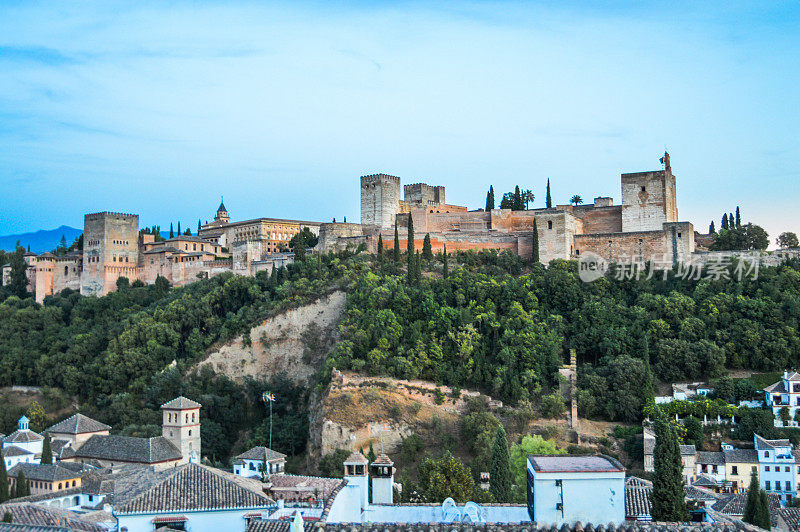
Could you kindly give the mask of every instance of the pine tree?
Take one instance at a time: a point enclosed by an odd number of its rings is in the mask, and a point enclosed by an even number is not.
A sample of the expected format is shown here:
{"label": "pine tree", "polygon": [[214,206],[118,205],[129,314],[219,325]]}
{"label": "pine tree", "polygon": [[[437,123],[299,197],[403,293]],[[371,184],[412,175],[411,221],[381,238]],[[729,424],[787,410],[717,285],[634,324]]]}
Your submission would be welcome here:
{"label": "pine tree", "polygon": [[740,210],[739,206],[736,207],[735,216],[735,227],[737,228],[741,227],[741,221]]}
{"label": "pine tree", "polygon": [[5,460],[0,457],[0,503],[6,502],[9,498],[9,481],[7,471],[5,465]]}
{"label": "pine tree", "polygon": [[490,188],[487,194],[485,210],[487,213],[495,208],[495,198],[493,188],[493,186],[490,186]]}
{"label": "pine tree", "polygon": [[532,253],[531,258],[533,263],[538,263],[540,260],[539,247],[539,243],[538,228],[536,219],[534,218],[533,224],[532,239]]}
{"label": "pine tree", "polygon": [[550,182],[549,177],[547,181],[546,194],[546,208],[552,208],[552,202],[550,190]]}
{"label": "pine tree", "polygon": [[382,237],[379,233],[379,236],[377,246],[377,255],[379,259],[383,259],[383,244]]}
{"label": "pine tree", "polygon": [[513,199],[513,203],[512,210],[523,210],[523,202],[519,186],[517,185],[514,192]]}
{"label": "pine tree", "polygon": [[712,220],[709,227],[709,234],[716,234],[716,231],[714,221]]}
{"label": "pine tree", "polygon": [[400,265],[400,258],[399,237],[398,226],[395,220],[394,242],[393,255],[393,259],[396,265]]}
{"label": "pine tree", "polygon": [[424,238],[423,245],[422,256],[424,260],[429,261],[433,259],[433,256],[430,236],[428,232]]}
{"label": "pine tree", "polygon": [[444,280],[445,279],[447,279],[449,273],[448,268],[448,256],[446,246],[446,244],[444,244],[443,249],[443,271],[442,271]]}
{"label": "pine tree", "polygon": [[721,229],[725,230],[729,229],[729,226],[727,213],[726,212],[723,216],[721,224]]}
{"label": "pine tree", "polygon": [[512,480],[510,466],[508,444],[505,431],[501,424],[497,430],[489,467],[490,479],[490,490],[496,502],[509,502],[511,497],[511,482]]}
{"label": "pine tree", "polygon": [[687,512],[684,497],[684,491],[682,471],[682,465],[678,441],[674,429],[663,413],[657,410],[655,425],[656,441],[654,451],[654,467],[655,471],[652,495],[652,517],[654,521],[683,522],[687,520]]}
{"label": "pine tree", "polygon": [[43,464],[52,464],[53,460],[51,444],[51,440],[49,434],[45,433],[40,463]]}
{"label": "pine tree", "polygon": [[170,225],[170,229],[169,236],[170,239],[175,237],[174,236],[173,224],[171,221]]}
{"label": "pine tree", "polygon": [[411,214],[409,214],[408,219],[407,244],[407,280],[409,284],[414,284],[415,280],[415,254],[414,249],[415,245],[414,238],[413,218]]}

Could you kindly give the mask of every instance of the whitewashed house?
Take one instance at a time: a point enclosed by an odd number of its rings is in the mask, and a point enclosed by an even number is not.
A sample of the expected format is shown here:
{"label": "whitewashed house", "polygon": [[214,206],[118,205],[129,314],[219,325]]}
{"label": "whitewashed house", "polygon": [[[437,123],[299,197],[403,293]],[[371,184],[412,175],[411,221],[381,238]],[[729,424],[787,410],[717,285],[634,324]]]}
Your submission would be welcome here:
{"label": "whitewashed house", "polygon": [[243,477],[256,478],[261,478],[265,463],[267,464],[268,474],[283,474],[285,470],[286,455],[262,446],[257,446],[235,457],[233,464],[233,473]]}
{"label": "whitewashed house", "polygon": [[[785,426],[794,427],[798,426],[798,421],[795,420],[795,416],[800,406],[800,374],[793,371],[784,371],[782,379],[764,389],[766,405],[772,409],[774,417],[774,423],[776,427],[780,427]],[[781,410],[785,407],[789,418],[785,425],[781,415]]]}
{"label": "whitewashed house", "polygon": [[530,520],[539,523],[555,524],[559,526],[565,523],[570,524],[579,521],[583,523],[607,523],[620,524],[624,522],[626,517],[625,498],[625,469],[616,459],[603,455],[581,456],[557,455],[530,455],[527,460],[527,497]]}
{"label": "whitewashed house", "polygon": [[29,419],[23,415],[18,422],[18,430],[7,436],[2,439],[2,455],[7,471],[19,463],[40,463],[44,437],[39,434],[29,429]]}

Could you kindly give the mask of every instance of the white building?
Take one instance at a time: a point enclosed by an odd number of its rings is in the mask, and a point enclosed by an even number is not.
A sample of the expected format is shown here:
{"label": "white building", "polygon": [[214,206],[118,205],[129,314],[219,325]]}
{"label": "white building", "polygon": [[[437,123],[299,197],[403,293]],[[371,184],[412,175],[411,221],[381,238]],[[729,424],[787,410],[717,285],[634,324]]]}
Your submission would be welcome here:
{"label": "white building", "polygon": [[262,446],[257,446],[235,457],[233,464],[233,473],[243,477],[256,478],[261,478],[265,463],[266,463],[269,475],[276,474],[283,474],[285,470],[286,455]]}
{"label": "white building", "polygon": [[795,427],[799,425],[795,418],[796,413],[800,405],[800,375],[796,372],[784,371],[782,379],[764,389],[766,405],[772,409],[775,418],[774,422],[776,427],[783,427],[784,423],[781,417],[781,411],[785,406],[789,415],[789,419],[785,426]]}
{"label": "white building", "polygon": [[603,455],[583,456],[554,455],[550,456],[530,455],[527,460],[528,482],[527,489],[528,509],[531,520],[538,523],[571,524],[579,521],[583,523],[609,523],[620,524],[624,522],[626,514],[625,503],[625,469],[617,460]]}
{"label": "white building", "polygon": [[769,493],[777,493],[784,503],[790,502],[796,495],[795,470],[795,458],[789,440],[767,440],[755,434],[754,439],[759,462],[758,469],[760,486]]}
{"label": "white building", "polygon": [[17,430],[2,440],[2,457],[5,463],[7,471],[19,463],[40,463],[43,446],[43,437],[37,433],[29,429],[29,419],[23,415],[18,422],[18,430]]}

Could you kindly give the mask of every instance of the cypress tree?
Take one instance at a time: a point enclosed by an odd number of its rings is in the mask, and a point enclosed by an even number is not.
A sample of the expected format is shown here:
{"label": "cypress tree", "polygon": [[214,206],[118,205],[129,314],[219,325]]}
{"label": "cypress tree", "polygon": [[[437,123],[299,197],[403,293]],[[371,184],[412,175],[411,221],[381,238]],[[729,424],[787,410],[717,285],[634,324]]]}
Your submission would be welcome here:
{"label": "cypress tree", "polygon": [[383,256],[383,244],[382,237],[379,233],[379,236],[377,246],[377,254],[380,260]]}
{"label": "cypress tree", "polygon": [[755,525],[765,530],[770,530],[771,528],[769,502],[768,496],[765,490],[760,489],[759,492],[758,502],[755,514]]}
{"label": "cypress tree", "polygon": [[426,233],[423,244],[422,257],[427,261],[432,260],[433,256],[430,237],[429,233]]}
{"label": "cypress tree", "polygon": [[43,464],[52,464],[53,460],[51,444],[51,440],[49,434],[45,433],[40,463]]}
{"label": "cypress tree", "polygon": [[552,202],[550,190],[550,182],[549,177],[547,181],[546,194],[546,208],[552,208]]}
{"label": "cypress tree", "polygon": [[377,457],[373,447],[373,443],[371,442],[369,447],[369,451],[366,456],[366,457],[370,464],[371,464],[375,461]]}
{"label": "cypress tree", "polygon": [[533,263],[537,263],[540,261],[539,248],[539,243],[538,228],[536,219],[534,218],[533,224],[532,241],[532,254],[531,258]]}
{"label": "cypress tree", "polygon": [[197,233],[199,237],[199,235],[201,228],[201,222],[199,218],[198,220]]}
{"label": "cypress tree", "polygon": [[519,186],[517,185],[514,192],[513,199],[513,203],[512,210],[523,210],[523,202]]}
{"label": "cypress tree", "polygon": [[446,243],[443,247],[443,279],[447,279],[449,273],[448,268],[448,256],[446,247]]}
{"label": "cypress tree", "polygon": [[486,212],[493,210],[495,207],[495,198],[493,188],[493,186],[490,186],[490,188],[488,192],[487,191],[487,196],[485,210]]}
{"label": "cypress tree", "polygon": [[177,235],[181,236],[181,229],[180,220],[177,224]]}
{"label": "cypress tree", "polygon": [[490,491],[497,502],[509,502],[511,494],[511,476],[508,445],[505,430],[501,424],[497,430],[489,467],[490,479]]}
{"label": "cypress tree", "polygon": [[169,238],[174,238],[174,235],[173,224],[171,221],[170,228]]}
{"label": "cypress tree", "polygon": [[735,216],[735,227],[737,228],[741,227],[741,223],[740,210],[739,206],[736,207]]}
{"label": "cypress tree", "polygon": [[407,279],[409,284],[413,284],[415,275],[415,254],[414,249],[415,245],[414,238],[413,218],[410,213],[408,219],[407,244]]}
{"label": "cypress tree", "polygon": [[736,228],[735,222],[735,218],[733,214],[734,213],[729,213],[728,221],[729,225],[729,228],[732,229]]}
{"label": "cypress tree", "polygon": [[755,524],[755,519],[756,508],[758,504],[759,492],[760,491],[757,473],[756,471],[752,471],[743,514],[743,520],[748,523]]}
{"label": "cypress tree", "polygon": [[394,242],[393,255],[393,259],[396,264],[399,265],[400,261],[399,237],[397,221],[395,223]]}
{"label": "cypress tree", "polygon": [[729,226],[727,213],[723,215],[723,216],[721,224],[721,229],[725,230],[729,229]]}
{"label": "cypress tree", "polygon": [[714,221],[712,220],[709,227],[709,234],[716,234],[716,231]]}
{"label": "cypress tree", "polygon": [[9,498],[9,481],[7,471],[5,465],[5,460],[0,457],[0,503],[6,502]]}
{"label": "cypress tree", "polygon": [[24,473],[21,469],[16,478],[14,493],[14,498],[23,497],[29,495],[29,487]]}
{"label": "cypress tree", "polygon": [[656,441],[654,451],[654,466],[655,472],[652,495],[652,517],[654,521],[683,522],[687,519],[682,471],[682,465],[679,446],[674,429],[663,414],[657,409],[655,425]]}
{"label": "cypress tree", "polygon": [[420,252],[416,250],[415,257],[415,276],[414,278],[416,283],[420,282],[422,277],[421,268],[421,259]]}

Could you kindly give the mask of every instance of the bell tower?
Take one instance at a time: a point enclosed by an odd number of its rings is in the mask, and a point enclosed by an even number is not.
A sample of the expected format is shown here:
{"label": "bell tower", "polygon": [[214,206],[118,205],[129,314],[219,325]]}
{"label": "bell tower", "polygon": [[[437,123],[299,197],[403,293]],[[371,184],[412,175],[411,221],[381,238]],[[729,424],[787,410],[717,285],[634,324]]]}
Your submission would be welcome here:
{"label": "bell tower", "polygon": [[199,462],[201,456],[200,409],[202,405],[185,397],[180,396],[161,406],[163,416],[162,427],[162,436],[167,439],[177,447],[181,453],[182,457],[181,463],[194,462]]}

